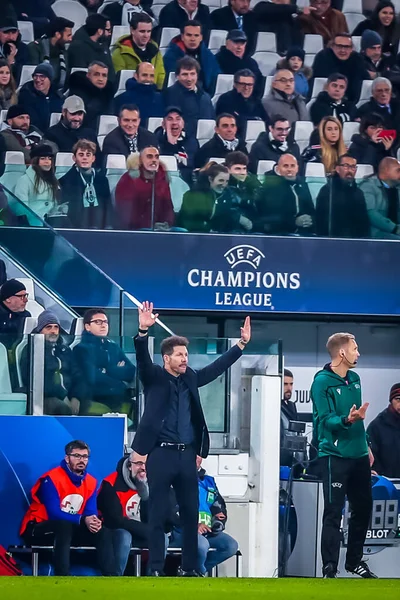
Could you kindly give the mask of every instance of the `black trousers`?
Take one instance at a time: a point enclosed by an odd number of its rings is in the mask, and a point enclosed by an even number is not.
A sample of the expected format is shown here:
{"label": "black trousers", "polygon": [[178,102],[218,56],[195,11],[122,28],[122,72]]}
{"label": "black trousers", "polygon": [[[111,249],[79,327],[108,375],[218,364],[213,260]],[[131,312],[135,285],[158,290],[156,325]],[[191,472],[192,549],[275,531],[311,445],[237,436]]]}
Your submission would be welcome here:
{"label": "black trousers", "polygon": [[165,447],[156,447],[148,456],[146,466],[149,488],[149,543],[150,565],[151,570],[163,570],[165,555],[165,531],[167,522],[171,512],[170,488],[173,487],[179,507],[181,525],[183,530],[182,557],[182,568],[187,571],[197,569],[197,553],[198,545],[197,541],[198,517],[198,479],[196,465],[196,452],[190,447],[182,451]]}
{"label": "black trousers", "polygon": [[346,561],[346,567],[355,568],[361,560],[363,555],[363,548],[372,510],[372,496],[371,473],[368,456],[355,459],[342,458],[333,456],[319,458],[319,465],[323,483],[324,503],[323,523],[321,543],[321,548],[323,567],[328,563],[333,563],[337,568],[339,556],[341,537],[340,526],[346,495],[348,499],[351,513],[349,521]]}
{"label": "black trousers", "polygon": [[57,576],[65,576],[69,575],[70,563],[70,546],[92,546],[96,547],[98,564],[103,576],[116,575],[116,570],[112,546],[111,531],[103,527],[98,533],[91,533],[87,528],[84,522],[78,525],[65,520],[51,520],[35,524],[29,524],[23,538],[31,545],[50,545],[54,544],[54,574]]}

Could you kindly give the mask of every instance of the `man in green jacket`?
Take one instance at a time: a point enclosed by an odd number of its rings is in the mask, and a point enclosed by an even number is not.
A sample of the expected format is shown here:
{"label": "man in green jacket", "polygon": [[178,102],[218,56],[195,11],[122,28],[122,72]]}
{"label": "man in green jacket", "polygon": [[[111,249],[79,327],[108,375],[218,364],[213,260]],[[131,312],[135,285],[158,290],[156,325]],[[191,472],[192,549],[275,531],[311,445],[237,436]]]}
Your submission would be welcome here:
{"label": "man in green jacket", "polygon": [[368,403],[362,404],[360,379],[358,375],[350,370],[355,367],[360,356],[354,335],[347,333],[336,333],[329,337],[326,346],[332,361],[315,375],[311,390],[311,397],[313,404],[313,413],[314,439],[318,445],[319,469],[323,484],[324,508],[321,547],[324,578],[336,578],[341,538],[340,526],[346,495],[350,503],[351,515],[349,526],[345,567],[347,571],[365,578],[376,578],[363,559],[363,547],[372,509],[372,502],[370,456],[364,425],[364,421]]}

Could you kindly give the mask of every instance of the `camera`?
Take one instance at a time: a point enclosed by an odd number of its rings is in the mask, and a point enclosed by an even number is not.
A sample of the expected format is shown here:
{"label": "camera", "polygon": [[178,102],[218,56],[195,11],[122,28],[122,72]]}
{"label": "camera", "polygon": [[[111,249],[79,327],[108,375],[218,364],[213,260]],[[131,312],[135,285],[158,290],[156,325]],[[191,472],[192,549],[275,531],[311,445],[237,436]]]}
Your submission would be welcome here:
{"label": "camera", "polygon": [[306,424],[305,422],[295,421],[289,421],[288,429],[284,431],[283,445],[283,449],[295,453],[306,453],[307,449],[307,437],[305,436]]}

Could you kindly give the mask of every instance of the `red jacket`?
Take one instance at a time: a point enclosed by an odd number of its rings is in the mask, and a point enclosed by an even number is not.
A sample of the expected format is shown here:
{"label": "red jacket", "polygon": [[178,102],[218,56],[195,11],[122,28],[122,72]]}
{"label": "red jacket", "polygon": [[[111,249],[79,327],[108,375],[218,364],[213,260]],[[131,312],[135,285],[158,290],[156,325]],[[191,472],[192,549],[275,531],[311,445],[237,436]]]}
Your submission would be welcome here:
{"label": "red jacket", "polygon": [[154,196],[155,202],[154,219],[154,223],[163,222],[167,222],[171,227],[174,223],[174,213],[169,184],[165,170],[160,166],[155,176],[154,180],[145,179],[141,167],[139,177],[134,177],[128,172],[123,175],[116,186],[115,195],[116,210],[119,224],[122,228],[134,230],[146,228],[151,228],[152,200],[152,187],[154,184]]}

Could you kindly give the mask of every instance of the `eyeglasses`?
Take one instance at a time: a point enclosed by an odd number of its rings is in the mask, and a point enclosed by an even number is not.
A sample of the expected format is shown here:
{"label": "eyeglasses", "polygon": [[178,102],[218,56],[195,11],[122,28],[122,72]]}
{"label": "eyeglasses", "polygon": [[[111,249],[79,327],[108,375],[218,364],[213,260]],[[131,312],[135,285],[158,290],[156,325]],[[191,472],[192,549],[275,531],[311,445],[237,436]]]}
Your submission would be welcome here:
{"label": "eyeglasses", "polygon": [[279,79],[274,80],[276,81],[284,83],[284,84],[289,83],[294,83],[294,78],[287,78],[283,77]]}
{"label": "eyeglasses", "polygon": [[357,170],[357,165],[352,165],[345,163],[343,164],[339,164],[338,166],[343,168],[347,170]]}
{"label": "eyeglasses", "polygon": [[240,82],[241,81],[237,82],[237,85],[239,85],[245,88],[253,88],[254,86],[254,82],[252,83],[248,83]]}
{"label": "eyeglasses", "polygon": [[104,324],[108,324],[108,320],[106,318],[105,320],[99,319],[93,319],[95,320],[91,320],[90,323],[94,323],[98,326],[100,326]]}
{"label": "eyeglasses", "polygon": [[80,459],[86,461],[90,460],[89,459],[89,454],[83,455],[76,453],[71,453],[67,455],[70,456],[76,459]]}
{"label": "eyeglasses", "polygon": [[352,50],[353,46],[351,45],[347,45],[334,43],[334,46],[339,49],[344,50]]}
{"label": "eyeglasses", "polygon": [[132,465],[135,465],[139,467],[145,467],[146,463],[142,461],[130,461],[131,466]]}
{"label": "eyeglasses", "polygon": [[291,129],[291,127],[283,128],[284,127],[279,127],[274,129],[279,133],[288,133]]}
{"label": "eyeglasses", "polygon": [[23,299],[28,299],[29,295],[29,293],[25,293],[21,294],[14,294],[14,298],[15,297]]}

